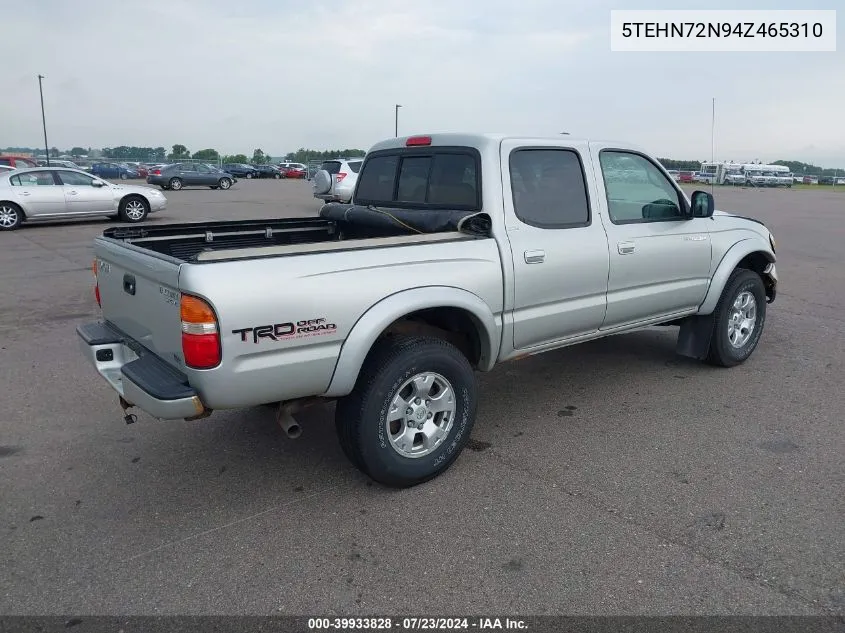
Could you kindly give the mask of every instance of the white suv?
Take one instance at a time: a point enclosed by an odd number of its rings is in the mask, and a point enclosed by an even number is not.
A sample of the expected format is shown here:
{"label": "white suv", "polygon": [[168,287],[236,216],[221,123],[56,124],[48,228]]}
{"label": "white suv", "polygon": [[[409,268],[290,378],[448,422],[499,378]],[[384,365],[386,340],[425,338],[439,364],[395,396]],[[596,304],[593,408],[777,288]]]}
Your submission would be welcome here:
{"label": "white suv", "polygon": [[314,176],[312,182],[314,197],[327,202],[347,202],[351,200],[361,166],[364,158],[355,158],[353,159],[337,159],[324,161]]}

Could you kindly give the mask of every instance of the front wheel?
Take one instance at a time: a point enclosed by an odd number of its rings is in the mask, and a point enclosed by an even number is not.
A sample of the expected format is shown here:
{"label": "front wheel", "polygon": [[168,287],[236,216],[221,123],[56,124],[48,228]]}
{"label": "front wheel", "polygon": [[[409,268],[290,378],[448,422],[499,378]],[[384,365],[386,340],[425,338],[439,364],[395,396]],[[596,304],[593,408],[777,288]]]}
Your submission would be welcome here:
{"label": "front wheel", "polygon": [[757,273],[746,269],[736,269],[730,276],[714,313],[713,328],[709,351],[706,361],[710,364],[725,367],[732,367],[745,361],[752,354],[760,339],[766,320],[766,295],[763,281]]}
{"label": "front wheel", "polygon": [[128,179],[128,174],[124,173],[120,173],[120,176],[119,176],[121,180],[125,180]]}
{"label": "front wheel", "polygon": [[223,178],[219,181],[218,185],[220,189],[227,190],[232,186],[232,181],[227,178]]}
{"label": "front wheel", "polygon": [[253,174],[250,172],[249,171],[246,175],[246,178],[249,179],[253,178]]}
{"label": "front wheel", "polygon": [[432,479],[450,467],[469,440],[477,409],[477,391],[474,373],[467,359],[456,347],[438,337],[396,336],[379,341],[367,357],[352,393],[338,401],[335,422],[341,447],[351,462],[377,482],[393,487],[410,487]]}
{"label": "front wheel", "polygon": [[274,174],[273,178],[274,177],[276,179],[280,179],[281,177],[281,175],[279,174]]}

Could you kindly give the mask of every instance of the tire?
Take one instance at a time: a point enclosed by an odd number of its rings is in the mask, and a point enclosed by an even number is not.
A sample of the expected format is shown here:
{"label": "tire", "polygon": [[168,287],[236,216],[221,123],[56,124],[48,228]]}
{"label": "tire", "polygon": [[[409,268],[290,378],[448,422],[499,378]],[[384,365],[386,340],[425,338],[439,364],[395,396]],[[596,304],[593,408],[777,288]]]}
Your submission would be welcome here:
{"label": "tire", "polygon": [[226,178],[221,178],[218,184],[218,187],[223,190],[227,190],[232,186],[232,182],[230,179]]}
{"label": "tire", "polygon": [[247,172],[245,176],[248,179],[252,179],[253,177],[253,176],[252,172]]}
{"label": "tire", "polygon": [[322,195],[327,194],[331,191],[333,184],[333,177],[327,170],[320,170],[314,175],[313,182],[313,191],[315,194]]}
{"label": "tire", "polygon": [[24,217],[22,209],[16,204],[9,202],[0,202],[0,231],[9,231],[18,229],[23,221]]}
{"label": "tire", "polygon": [[[435,337],[398,336],[386,338],[376,343],[364,363],[353,391],[338,401],[335,418],[338,439],[345,454],[356,467],[376,481],[387,486],[399,488],[410,487],[432,479],[447,470],[457,458],[468,441],[475,420],[477,405],[477,389],[473,370],[465,356],[450,343]],[[437,412],[429,412],[422,401],[426,392],[433,396],[432,400],[447,396],[450,390],[454,394],[450,405]],[[392,401],[401,394],[408,398],[408,409],[398,411],[400,418],[388,424]],[[446,433],[428,450],[420,440],[435,429],[446,427]],[[416,452],[416,457],[400,453],[400,447],[394,448],[393,435],[411,442],[404,447]],[[429,431],[407,432],[409,422],[415,422]],[[429,386],[416,393],[411,381],[416,378]],[[420,393],[419,403],[411,394]]]}
{"label": "tire", "polygon": [[169,186],[161,185],[160,187],[163,191],[165,190],[169,190]]}
{"label": "tire", "polygon": [[143,221],[149,213],[149,205],[147,201],[140,196],[128,196],[120,201],[119,212],[119,216],[122,221],[130,223],[137,223]]}
{"label": "tire", "polygon": [[273,177],[275,179],[280,179],[281,177],[281,175],[279,174],[274,174]]}
{"label": "tire", "polygon": [[169,189],[176,191],[181,190],[183,186],[183,181],[179,178],[174,177],[170,180],[168,185]]}
{"label": "tire", "polygon": [[119,177],[122,180],[126,180],[128,179],[128,175],[127,174],[122,172]]}
{"label": "tire", "polygon": [[210,186],[209,188],[213,190],[215,190],[219,189],[219,186]]}
{"label": "tire", "polygon": [[[715,366],[730,367],[743,363],[752,353],[760,340],[765,324],[767,304],[764,284],[760,276],[755,272],[745,269],[736,269],[729,278],[714,312],[713,328],[709,350],[706,362]],[[742,341],[744,330],[735,327],[748,321],[737,320],[749,315],[749,309],[741,307],[748,301],[748,297],[753,298],[754,317],[747,340]],[[737,341],[740,345],[731,342],[731,332],[739,337]]]}

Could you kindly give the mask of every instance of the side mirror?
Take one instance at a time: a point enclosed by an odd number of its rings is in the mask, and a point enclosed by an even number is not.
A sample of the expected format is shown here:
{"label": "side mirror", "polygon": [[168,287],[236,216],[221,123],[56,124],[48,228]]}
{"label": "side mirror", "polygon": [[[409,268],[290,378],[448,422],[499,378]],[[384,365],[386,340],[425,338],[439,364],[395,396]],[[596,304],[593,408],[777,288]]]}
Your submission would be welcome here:
{"label": "side mirror", "polygon": [[690,212],[692,218],[708,218],[713,215],[715,208],[715,204],[714,197],[708,192],[698,190],[693,192],[691,196],[691,207]]}
{"label": "side mirror", "polygon": [[107,184],[103,181],[99,180],[93,180],[91,184],[95,187],[103,187]]}

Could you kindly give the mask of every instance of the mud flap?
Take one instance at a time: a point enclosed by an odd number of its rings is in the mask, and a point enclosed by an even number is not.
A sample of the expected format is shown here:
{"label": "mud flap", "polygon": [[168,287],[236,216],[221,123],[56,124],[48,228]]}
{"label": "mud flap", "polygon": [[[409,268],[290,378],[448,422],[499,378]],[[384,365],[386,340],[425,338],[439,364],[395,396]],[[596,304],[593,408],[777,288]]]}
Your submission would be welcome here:
{"label": "mud flap", "polygon": [[676,353],[682,356],[702,360],[706,358],[708,354],[714,326],[714,315],[688,316],[681,324],[676,346]]}

